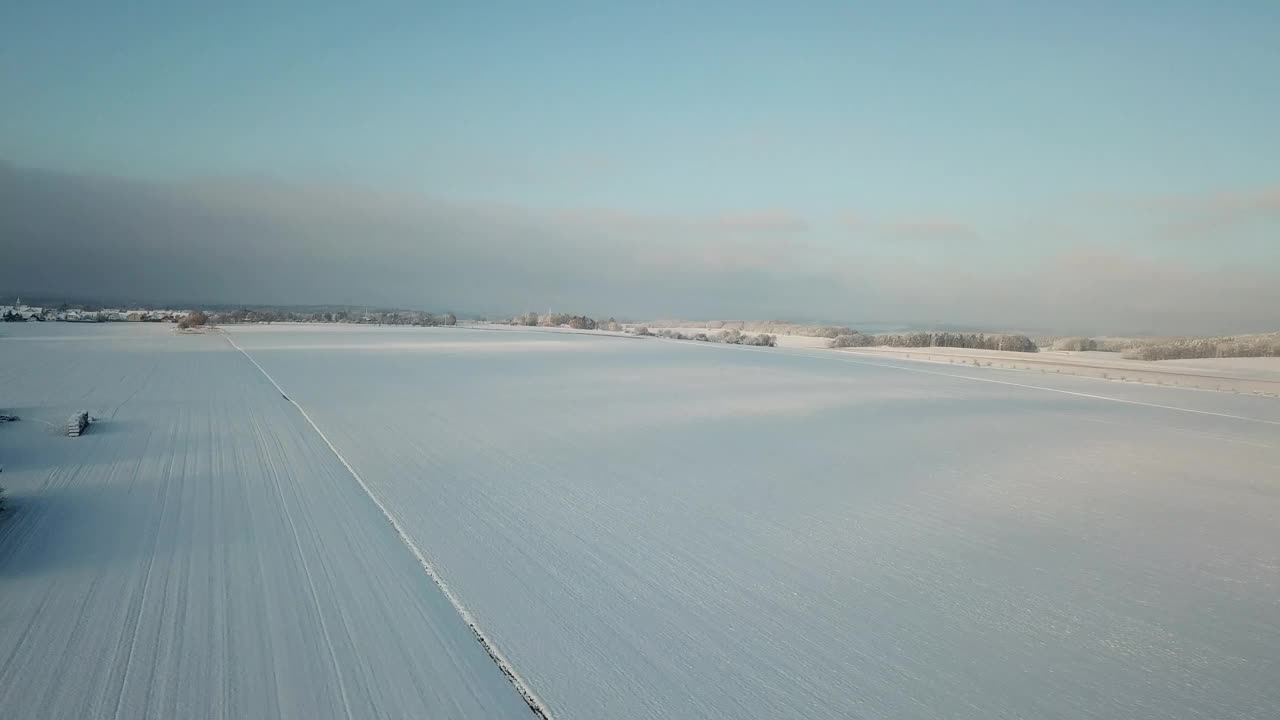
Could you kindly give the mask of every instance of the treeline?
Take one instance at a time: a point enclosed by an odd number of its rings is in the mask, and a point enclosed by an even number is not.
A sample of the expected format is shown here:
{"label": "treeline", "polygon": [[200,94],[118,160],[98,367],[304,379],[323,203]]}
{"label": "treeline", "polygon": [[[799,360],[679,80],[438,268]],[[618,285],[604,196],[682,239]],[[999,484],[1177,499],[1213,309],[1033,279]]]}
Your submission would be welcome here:
{"label": "treeline", "polygon": [[709,321],[660,320],[645,324],[651,328],[692,328],[714,330],[736,330],[747,333],[763,333],[781,335],[834,338],[842,334],[849,334],[856,332],[847,327],[803,324],[778,321],[715,320]]}
{"label": "treeline", "polygon": [[530,312],[509,319],[506,324],[519,326],[534,327],[562,327],[581,330],[601,330],[619,332],[623,330],[622,325],[612,317],[600,321],[584,315],[576,315],[565,313],[551,313],[541,314]]}
{"label": "treeline", "polygon": [[776,347],[776,336],[764,333],[746,334],[735,328],[718,332],[688,334],[668,329],[660,329],[654,333],[645,326],[638,326],[634,333],[638,335],[652,335],[672,339],[753,346],[770,347]]}
{"label": "treeline", "polygon": [[1185,359],[1250,357],[1280,357],[1280,333],[1204,338],[1177,338],[1147,341],[1138,341],[1122,352],[1122,357],[1147,361]]}
{"label": "treeline", "polygon": [[217,324],[291,322],[316,322],[424,326],[452,326],[457,324],[457,317],[452,313],[433,314],[429,312],[408,310],[359,312],[347,310],[315,312],[298,312],[264,308],[260,309],[238,309],[214,313],[209,316],[209,321]]}
{"label": "treeline", "polygon": [[1099,351],[1120,353],[1123,358],[1149,361],[1179,359],[1229,358],[1234,357],[1280,357],[1280,333],[1268,333],[1204,338],[1174,336],[1141,338],[1125,337],[1047,337],[1039,339],[1041,346],[1057,351]]}
{"label": "treeline", "polygon": [[1038,351],[1038,347],[1030,338],[1023,335],[1003,334],[936,332],[865,334],[854,331],[847,334],[842,334],[832,339],[830,346],[834,348],[851,347],[900,347],[909,348],[942,347],[995,350],[1033,353]]}
{"label": "treeline", "polygon": [[1102,336],[1098,337],[1072,336],[1044,336],[1036,339],[1038,345],[1042,348],[1048,348],[1055,351],[1078,351],[1119,352],[1137,346],[1140,342],[1131,338]]}
{"label": "treeline", "polygon": [[[771,347],[776,346],[776,335],[761,333],[748,334],[737,328],[732,328],[710,333],[684,333],[674,330],[661,328],[653,332],[648,324],[642,324],[625,327],[614,318],[602,319],[594,319],[588,316],[565,313],[549,313],[541,314],[530,312],[513,317],[506,323],[511,325],[530,327],[557,327],[584,330],[596,330],[616,332],[625,331],[638,336],[653,336],[673,339]],[[708,323],[703,323],[693,327],[705,327]]]}

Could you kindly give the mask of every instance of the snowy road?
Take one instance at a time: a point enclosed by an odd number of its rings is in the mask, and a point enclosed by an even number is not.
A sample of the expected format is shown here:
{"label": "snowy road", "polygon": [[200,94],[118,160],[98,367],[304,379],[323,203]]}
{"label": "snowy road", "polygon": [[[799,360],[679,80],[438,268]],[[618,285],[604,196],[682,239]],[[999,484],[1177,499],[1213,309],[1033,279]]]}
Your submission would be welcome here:
{"label": "snowy road", "polygon": [[1280,407],[1275,400],[1027,373],[839,357],[833,353],[738,348],[546,333],[411,329],[247,327],[233,336],[308,412],[422,548],[485,629],[560,718],[1172,718],[1271,718],[1280,703]]}
{"label": "snowy road", "polygon": [[[0,519],[0,716],[7,718],[527,718],[533,715],[409,551],[316,433],[248,360],[217,335],[176,336],[170,326],[131,325],[81,326],[0,325],[0,405],[23,421],[0,426],[0,484],[8,488],[13,510]],[[76,408],[102,418],[80,439],[63,438],[57,429]]]}

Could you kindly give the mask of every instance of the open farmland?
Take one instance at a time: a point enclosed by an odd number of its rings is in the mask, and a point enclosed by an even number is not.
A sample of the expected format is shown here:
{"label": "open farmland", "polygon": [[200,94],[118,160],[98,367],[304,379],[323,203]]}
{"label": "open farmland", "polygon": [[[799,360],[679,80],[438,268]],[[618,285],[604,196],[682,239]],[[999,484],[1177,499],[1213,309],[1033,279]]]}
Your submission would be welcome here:
{"label": "open farmland", "polygon": [[[461,605],[557,718],[1271,718],[1280,702],[1280,485],[1280,403],[1272,399],[808,350],[762,349],[538,331],[306,326],[233,326],[226,334],[180,335],[166,327],[34,325],[0,327],[2,409],[24,419],[0,427],[0,460],[15,509],[0,519],[0,706],[5,717],[531,717],[530,711],[460,618]],[[99,418],[83,438],[65,439],[55,428],[79,408]],[[451,599],[432,581],[411,546],[448,586]]]}
{"label": "open farmland", "polygon": [[[22,421],[0,425],[0,478],[14,507],[0,517],[0,718],[21,718],[528,718],[531,713],[418,563],[316,433],[249,362],[219,335],[175,335],[171,326],[39,324],[0,325],[0,405]],[[84,408],[100,419],[80,439],[60,433],[68,414]]]}
{"label": "open farmland", "polygon": [[230,335],[313,418],[558,718],[672,717],[937,718],[1265,718],[1280,704],[1280,535],[1274,527],[1280,512],[1280,405],[1273,399],[808,351],[768,350],[544,332],[244,326]]}

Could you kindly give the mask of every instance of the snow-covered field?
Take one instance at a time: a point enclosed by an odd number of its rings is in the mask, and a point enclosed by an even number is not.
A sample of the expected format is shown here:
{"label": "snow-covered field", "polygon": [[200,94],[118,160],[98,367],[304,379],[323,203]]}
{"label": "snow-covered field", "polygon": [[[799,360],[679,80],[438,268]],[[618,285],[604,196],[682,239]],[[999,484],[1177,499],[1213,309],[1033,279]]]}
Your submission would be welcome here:
{"label": "snow-covered field", "polygon": [[[816,349],[829,347],[830,338],[780,334],[774,334],[778,348]],[[672,327],[670,328],[656,328],[652,331],[669,330],[681,333],[688,336],[694,336],[698,334],[704,334],[713,335],[721,330],[693,327]],[[746,335],[752,336],[760,333],[747,332]]]}
{"label": "snow-covered field", "polygon": [[[1271,718],[1280,702],[1280,402],[1270,399],[804,349],[766,349],[539,331],[276,325],[233,327],[228,334],[178,335],[168,325],[0,325],[0,409],[24,419],[0,426],[0,478],[15,508],[0,518],[0,716],[18,718],[531,717],[527,707],[460,618],[459,604],[558,718]],[[81,439],[64,438],[57,428],[79,408],[100,418]],[[450,588],[451,604],[408,546],[413,545]],[[378,499],[372,501],[317,427]]]}
{"label": "snow-covered field", "polygon": [[1280,382],[1280,357],[1241,357],[1239,358],[1224,358],[1169,360],[1157,361],[1160,365],[1173,367],[1220,372],[1228,372],[1247,377]]}
{"label": "snow-covered field", "polygon": [[[454,610],[323,441],[257,369],[219,335],[176,335],[171,326],[40,324],[0,324],[0,412],[21,415],[20,422],[0,424],[0,484],[8,488],[12,509],[0,516],[0,718],[96,718],[529,718],[532,714]],[[79,439],[59,432],[70,413],[83,408],[100,419]]]}
{"label": "snow-covered field", "polygon": [[1280,396],[1280,358],[1243,358],[1191,360],[1146,361],[1125,359],[1118,353],[1091,351],[1060,351],[1046,350],[1036,353],[941,347],[912,348],[868,347],[841,349],[841,353],[961,365],[976,362],[984,366],[1057,374],[1065,374],[1123,383],[1155,384],[1181,388],[1262,395],[1274,398]]}
{"label": "snow-covered field", "polygon": [[[1271,718],[1280,703],[1280,440],[1280,403],[1270,399],[809,350],[764,349],[513,330],[263,326],[231,329],[231,335],[316,422],[558,718],[607,718]],[[332,589],[351,584],[335,568]]]}

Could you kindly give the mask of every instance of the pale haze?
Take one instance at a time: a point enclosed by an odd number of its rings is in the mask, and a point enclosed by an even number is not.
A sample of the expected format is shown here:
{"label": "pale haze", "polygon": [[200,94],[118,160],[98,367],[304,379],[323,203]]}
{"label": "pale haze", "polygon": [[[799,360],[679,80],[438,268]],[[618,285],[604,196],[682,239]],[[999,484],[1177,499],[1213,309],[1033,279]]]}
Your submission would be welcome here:
{"label": "pale haze", "polygon": [[618,4],[614,3],[224,4],[197,9],[169,4],[27,3],[0,11],[0,292],[174,303],[369,304],[495,314],[548,309],[629,317],[750,317],[1079,332],[1227,333],[1277,329],[1280,288],[1280,6],[1270,2],[990,3]]}
{"label": "pale haze", "polygon": [[448,718],[466,720],[1277,720],[1280,690],[1280,1],[700,2],[106,2],[0,1],[0,720]]}

